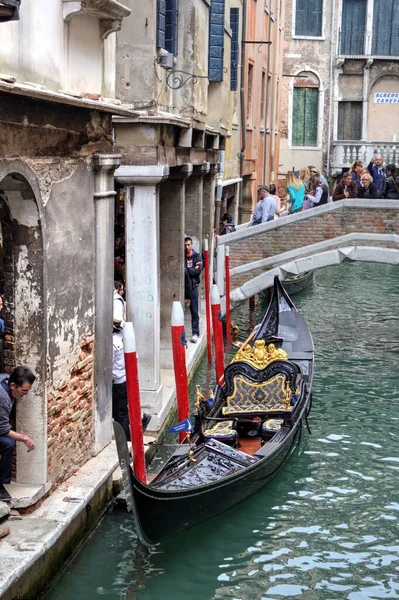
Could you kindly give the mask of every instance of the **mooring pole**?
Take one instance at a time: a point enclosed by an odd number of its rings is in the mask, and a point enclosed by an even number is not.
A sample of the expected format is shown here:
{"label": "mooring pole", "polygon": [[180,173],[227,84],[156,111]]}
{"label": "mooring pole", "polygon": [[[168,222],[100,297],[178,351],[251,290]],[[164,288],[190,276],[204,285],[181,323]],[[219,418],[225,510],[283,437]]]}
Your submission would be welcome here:
{"label": "mooring pole", "polygon": [[132,444],[133,466],[135,474],[142,482],[146,483],[146,470],[143,439],[142,418],[141,411],[139,382],[138,371],[138,360],[136,350],[136,344],[134,331],[132,322],[125,322],[123,329],[124,355],[125,364],[128,406],[129,419]]}
{"label": "mooring pole", "polygon": [[221,314],[220,296],[217,285],[213,284],[211,292],[212,320],[214,337],[215,351],[215,358],[216,380],[218,384],[224,373],[224,360],[223,337]]}
{"label": "mooring pole", "polygon": [[249,306],[250,310],[252,310],[253,311],[255,307],[255,296],[251,296],[249,299]]}
{"label": "mooring pole", "polygon": [[[172,341],[173,357],[177,404],[178,408],[178,418],[180,422],[188,418],[189,414],[189,405],[188,382],[186,364],[186,347],[187,343],[185,338],[184,321],[184,314],[182,306],[180,302],[174,300],[172,308],[171,327]],[[182,443],[187,434],[185,431],[178,434]]]}
{"label": "mooring pole", "polygon": [[230,263],[229,248],[230,247],[226,246],[225,251],[225,290],[226,312],[226,338],[229,342],[231,339],[231,316],[230,293]]}
{"label": "mooring pole", "polygon": [[210,293],[210,263],[209,259],[208,238],[205,238],[203,243],[204,251],[205,278],[205,289],[206,311],[206,321],[207,341],[208,363],[212,363],[212,350],[211,327],[211,316]]}

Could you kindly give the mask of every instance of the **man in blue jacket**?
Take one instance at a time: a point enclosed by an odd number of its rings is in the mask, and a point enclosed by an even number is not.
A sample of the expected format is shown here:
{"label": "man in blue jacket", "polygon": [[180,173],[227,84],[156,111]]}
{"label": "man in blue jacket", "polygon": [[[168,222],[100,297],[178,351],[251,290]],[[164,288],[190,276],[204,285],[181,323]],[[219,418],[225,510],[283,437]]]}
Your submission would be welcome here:
{"label": "man in blue jacket", "polygon": [[373,178],[373,182],[376,186],[378,190],[382,189],[384,179],[386,176],[386,170],[383,163],[383,158],[381,154],[374,155],[367,168],[369,172]]}
{"label": "man in blue jacket", "polygon": [[7,501],[12,498],[3,486],[11,482],[12,464],[12,460],[16,445],[16,442],[22,442],[26,445],[28,452],[34,451],[35,445],[33,441],[27,434],[18,433],[12,429],[10,422],[10,415],[14,401],[19,401],[29,392],[36,378],[30,369],[26,367],[20,366],[14,369],[10,376],[4,374],[0,376],[0,501]]}

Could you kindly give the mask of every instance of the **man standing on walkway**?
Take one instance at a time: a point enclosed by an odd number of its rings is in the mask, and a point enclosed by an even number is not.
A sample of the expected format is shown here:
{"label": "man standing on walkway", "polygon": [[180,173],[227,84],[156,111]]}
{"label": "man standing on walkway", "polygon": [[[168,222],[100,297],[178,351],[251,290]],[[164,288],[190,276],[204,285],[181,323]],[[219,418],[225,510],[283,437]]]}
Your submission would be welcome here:
{"label": "man standing on walkway", "polygon": [[261,186],[258,190],[258,202],[256,203],[250,224],[252,226],[262,223],[263,212],[263,208],[264,200],[268,192],[265,189],[266,186]]}
{"label": "man standing on walkway", "polygon": [[26,367],[20,366],[14,369],[10,376],[4,374],[0,376],[0,501],[9,501],[11,497],[2,484],[9,484],[11,481],[13,455],[16,447],[16,442],[22,442],[26,445],[28,452],[34,451],[35,445],[33,440],[27,435],[12,430],[10,422],[10,415],[14,401],[19,401],[29,392],[36,378],[30,369]]}
{"label": "man standing on walkway", "polygon": [[[200,281],[200,274],[203,268],[203,263],[201,255],[194,251],[192,239],[191,237],[185,237],[184,243],[185,245],[185,268],[191,283],[190,299],[187,298],[187,290],[186,293],[185,305],[190,307],[192,327],[192,332],[191,343],[197,343],[200,334],[199,327],[199,311],[198,288]],[[189,286],[186,285],[186,291]]]}

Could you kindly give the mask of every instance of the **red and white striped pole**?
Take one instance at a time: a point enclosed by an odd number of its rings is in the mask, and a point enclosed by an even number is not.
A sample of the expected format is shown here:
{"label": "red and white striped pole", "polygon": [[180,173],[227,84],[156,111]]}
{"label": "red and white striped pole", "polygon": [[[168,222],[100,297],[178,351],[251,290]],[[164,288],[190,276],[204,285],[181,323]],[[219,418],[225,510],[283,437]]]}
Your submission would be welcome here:
{"label": "red and white striped pole", "polygon": [[[171,327],[173,358],[176,389],[176,394],[178,409],[178,418],[180,422],[188,418],[189,414],[189,405],[188,382],[186,364],[186,345],[184,325],[184,314],[181,302],[175,301],[172,308]],[[186,431],[179,434],[181,443],[187,435]]]}
{"label": "red and white striped pole", "polygon": [[211,363],[212,361],[212,350],[211,327],[211,315],[210,292],[210,264],[209,259],[208,238],[205,238],[203,243],[204,251],[205,282],[205,289],[206,311],[206,320],[207,342],[208,362]]}
{"label": "red and white striped pole", "polygon": [[230,265],[229,248],[230,247],[226,246],[225,251],[225,291],[226,313],[226,338],[229,342],[231,339],[231,317],[230,294]]}
{"label": "red and white striped pole", "polygon": [[138,369],[138,359],[136,351],[136,344],[134,331],[132,322],[125,322],[123,329],[124,355],[125,365],[129,419],[132,444],[133,466],[136,475],[142,482],[146,483],[146,469],[143,440],[142,417],[141,413],[140,396]]}
{"label": "red and white striped pole", "polygon": [[220,297],[217,285],[213,284],[211,292],[212,320],[214,337],[215,351],[216,380],[218,384],[224,373],[224,359],[223,336],[221,313]]}

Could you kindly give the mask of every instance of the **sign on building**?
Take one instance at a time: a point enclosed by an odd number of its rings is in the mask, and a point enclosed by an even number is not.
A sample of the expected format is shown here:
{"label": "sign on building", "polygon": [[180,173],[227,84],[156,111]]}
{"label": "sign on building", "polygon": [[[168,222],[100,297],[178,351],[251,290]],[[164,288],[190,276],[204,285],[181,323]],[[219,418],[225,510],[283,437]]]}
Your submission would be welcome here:
{"label": "sign on building", "polygon": [[399,92],[377,92],[379,93],[374,93],[374,103],[381,104],[399,104]]}

